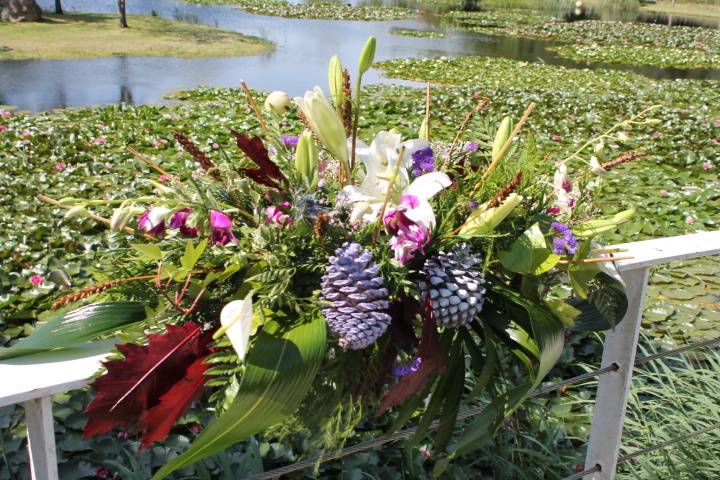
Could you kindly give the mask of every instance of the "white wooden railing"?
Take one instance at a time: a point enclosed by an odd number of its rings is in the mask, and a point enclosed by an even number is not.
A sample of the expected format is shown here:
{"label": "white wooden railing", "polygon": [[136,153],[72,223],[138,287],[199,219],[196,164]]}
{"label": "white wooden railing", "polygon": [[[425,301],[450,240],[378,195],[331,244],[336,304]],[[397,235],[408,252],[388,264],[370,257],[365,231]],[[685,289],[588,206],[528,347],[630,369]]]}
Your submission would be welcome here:
{"label": "white wooden railing", "polygon": [[[601,368],[617,365],[616,369],[600,376],[586,462],[586,470],[596,470],[585,476],[584,480],[614,480],[623,426],[642,318],[644,299],[651,267],[675,261],[720,254],[720,230],[630,243],[613,246],[624,250],[622,254],[633,258],[614,262],[626,284],[629,306],[624,320],[613,330],[606,332]],[[42,357],[33,356],[33,364],[22,358],[0,362],[0,406],[22,403],[25,408],[32,480],[57,480],[58,476],[52,413],[51,395],[83,387],[100,366],[100,361],[106,357],[110,342],[98,342],[68,355],[67,360],[42,363]]]}

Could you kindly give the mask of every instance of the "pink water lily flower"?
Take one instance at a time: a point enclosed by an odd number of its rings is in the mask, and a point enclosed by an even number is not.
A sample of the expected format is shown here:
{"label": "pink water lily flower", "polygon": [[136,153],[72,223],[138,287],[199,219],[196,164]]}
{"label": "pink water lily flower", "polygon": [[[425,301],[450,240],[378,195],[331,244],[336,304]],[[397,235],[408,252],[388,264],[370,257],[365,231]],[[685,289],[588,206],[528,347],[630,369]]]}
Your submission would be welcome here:
{"label": "pink water lily flower", "polygon": [[38,274],[34,274],[36,275],[32,275],[29,279],[30,283],[35,286],[42,284],[44,280],[43,276],[42,276]]}
{"label": "pink water lily flower", "polygon": [[235,244],[237,240],[232,231],[232,219],[227,215],[218,211],[210,210],[210,222],[212,235],[211,240],[212,244],[217,244],[224,245],[229,242]]}

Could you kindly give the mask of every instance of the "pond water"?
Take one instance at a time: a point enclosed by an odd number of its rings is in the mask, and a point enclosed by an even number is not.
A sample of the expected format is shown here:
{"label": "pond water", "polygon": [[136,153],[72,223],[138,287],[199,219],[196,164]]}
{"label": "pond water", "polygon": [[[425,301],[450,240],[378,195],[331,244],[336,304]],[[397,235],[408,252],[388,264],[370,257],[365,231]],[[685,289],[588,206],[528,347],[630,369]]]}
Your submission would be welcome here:
{"label": "pond water", "polygon": [[[237,86],[242,79],[254,88],[269,90],[281,89],[296,96],[315,85],[325,85],[327,61],[336,52],[352,72],[359,51],[368,36],[375,35],[378,39],[377,60],[405,57],[428,57],[470,55],[483,55],[582,68],[586,65],[561,58],[546,49],[553,42],[452,31],[444,38],[417,38],[392,35],[391,30],[396,27],[423,29],[439,29],[437,16],[421,13],[413,20],[375,22],[310,20],[253,15],[229,6],[206,6],[186,4],[176,0],[127,0],[128,14],[159,15],[163,17],[203,23],[268,39],[277,44],[276,51],[257,56],[190,59],[166,57],[117,57],[81,60],[45,61],[0,61],[0,104],[14,105],[22,110],[39,111],[57,108],[90,106],[121,102],[132,103],[159,103],[165,93],[200,85]],[[652,78],[675,78],[720,79],[720,70],[684,70],[614,65],[610,67],[635,71]],[[62,0],[66,11],[116,12],[116,0]],[[413,83],[383,78],[372,69],[365,78],[368,83]],[[52,10],[53,0],[39,0],[44,9]]]}

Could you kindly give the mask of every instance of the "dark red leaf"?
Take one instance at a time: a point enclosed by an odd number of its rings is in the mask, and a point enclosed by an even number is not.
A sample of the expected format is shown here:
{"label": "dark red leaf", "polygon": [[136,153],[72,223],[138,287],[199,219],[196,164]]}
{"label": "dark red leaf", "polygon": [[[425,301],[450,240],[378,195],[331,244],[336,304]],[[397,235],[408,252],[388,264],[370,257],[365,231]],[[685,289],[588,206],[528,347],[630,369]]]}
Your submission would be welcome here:
{"label": "dark red leaf", "polygon": [[166,333],[148,335],[148,345],[126,344],[118,345],[117,349],[124,355],[124,359],[105,362],[107,373],[93,382],[91,386],[96,392],[96,397],[85,410],[89,417],[84,432],[85,437],[106,433],[116,427],[122,427],[129,431],[138,432],[147,430],[147,426],[143,420],[145,412],[159,404],[162,397],[187,375],[189,367],[209,354],[208,344],[211,339],[211,332],[202,333],[199,325],[192,322],[188,322],[180,326],[168,325]]}
{"label": "dark red leaf", "polygon": [[446,367],[445,355],[438,339],[436,323],[432,310],[430,300],[425,305],[423,312],[423,326],[418,355],[422,360],[421,366],[416,373],[405,376],[385,393],[378,407],[379,414],[384,412],[423,390],[429,379],[433,374],[442,373]]}
{"label": "dark red leaf", "polygon": [[156,441],[161,441],[167,436],[175,422],[179,418],[188,410],[192,403],[200,397],[206,380],[204,373],[210,367],[203,362],[208,357],[201,357],[189,366],[184,377],[161,396],[157,405],[143,413],[139,423],[145,426],[145,430],[141,440],[141,448],[146,448]]}
{"label": "dark red leaf", "polygon": [[285,178],[277,165],[270,160],[268,152],[262,140],[258,137],[249,137],[236,131],[232,130],[238,146],[258,167],[257,169],[245,168],[238,169],[243,173],[256,182],[274,189],[281,190],[278,181],[284,182]]}

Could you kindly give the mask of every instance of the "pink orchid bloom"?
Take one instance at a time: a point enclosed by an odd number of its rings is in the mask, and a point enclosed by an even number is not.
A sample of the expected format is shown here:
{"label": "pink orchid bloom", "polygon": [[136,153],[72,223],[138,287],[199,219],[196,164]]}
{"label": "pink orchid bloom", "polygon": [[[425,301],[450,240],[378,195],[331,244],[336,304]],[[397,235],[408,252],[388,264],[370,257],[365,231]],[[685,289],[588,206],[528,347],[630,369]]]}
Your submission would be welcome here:
{"label": "pink orchid bloom", "polygon": [[211,240],[212,244],[217,244],[224,245],[229,242],[235,244],[237,240],[232,231],[232,219],[227,215],[218,211],[210,210],[210,223],[212,234]]}

